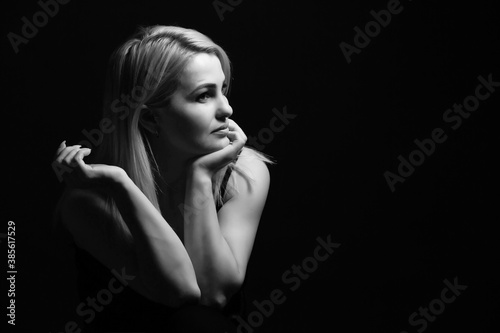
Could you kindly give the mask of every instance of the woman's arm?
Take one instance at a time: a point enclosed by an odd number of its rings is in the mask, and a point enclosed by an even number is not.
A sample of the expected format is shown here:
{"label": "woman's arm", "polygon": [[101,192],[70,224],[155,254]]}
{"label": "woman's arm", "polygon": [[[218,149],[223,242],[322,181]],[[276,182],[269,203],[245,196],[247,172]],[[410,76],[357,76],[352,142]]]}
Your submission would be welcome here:
{"label": "woman's arm", "polygon": [[134,239],[135,248],[141,277],[144,284],[152,294],[156,294],[158,298],[167,300],[172,299],[175,305],[188,301],[192,301],[199,297],[199,291],[193,266],[186,250],[180,239],[161,214],[125,173],[124,171],[122,176],[117,179],[112,189],[112,195],[124,220]]}
{"label": "woman's arm", "polygon": [[74,173],[72,171],[73,183],[85,178],[85,183],[107,184],[108,192],[115,201],[128,230],[123,230],[106,207],[104,200],[92,191],[79,189],[71,191],[66,199],[61,212],[63,220],[78,244],[110,268],[117,270],[124,269],[128,275],[139,277],[131,281],[131,286],[155,301],[171,306],[178,306],[186,302],[197,301],[200,295],[193,266],[184,246],[173,230],[158,211],[121,168],[104,165],[88,165],[83,162],[83,155],[91,153],[84,150],[76,153],[73,149],[73,157],[59,156],[58,160],[61,164],[65,158],[68,165],[76,164]]}
{"label": "woman's arm", "polygon": [[251,175],[251,182],[236,172],[232,173],[231,177],[238,191],[224,205],[217,213],[212,192],[212,177],[215,163],[240,150],[247,138],[235,123],[231,122],[234,135],[232,144],[223,150],[200,159],[189,169],[184,208],[184,243],[193,263],[201,293],[201,304],[223,307],[234,293],[240,288],[245,276],[248,260],[250,256],[261,215],[267,196],[270,181],[269,172],[265,163],[256,158],[241,158],[236,162]]}

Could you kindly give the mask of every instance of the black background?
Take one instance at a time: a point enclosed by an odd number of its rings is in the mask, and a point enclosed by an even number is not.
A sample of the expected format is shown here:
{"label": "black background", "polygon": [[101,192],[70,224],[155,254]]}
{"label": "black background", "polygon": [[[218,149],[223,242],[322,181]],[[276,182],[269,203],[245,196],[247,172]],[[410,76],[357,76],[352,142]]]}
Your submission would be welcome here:
{"label": "black background", "polygon": [[[230,101],[234,110],[233,117],[251,137],[270,125],[273,107],[297,115],[263,150],[279,162],[270,168],[272,180],[268,201],[259,230],[246,278],[247,315],[256,310],[253,300],[266,301],[274,288],[282,290],[286,298],[254,331],[259,332],[416,332],[420,326],[410,326],[408,316],[440,296],[446,279],[468,286],[424,331],[429,332],[490,332],[498,326],[498,276],[493,269],[498,266],[496,225],[499,221],[496,181],[498,177],[497,142],[500,87],[455,131],[441,119],[446,110],[474,93],[480,75],[500,81],[499,11],[488,1],[459,2],[401,1],[402,10],[348,64],[339,46],[342,41],[353,44],[355,26],[362,28],[373,19],[369,11],[386,9],[388,1],[337,1],[333,2],[242,1],[220,21],[211,1],[73,1],[59,7],[59,12],[15,53],[7,37],[8,32],[21,33],[23,15],[30,19],[41,7],[34,1],[12,1],[2,5],[2,152],[3,176],[2,233],[6,233],[8,220],[16,221],[16,331],[61,332],[66,321],[76,319],[75,308],[79,302],[74,285],[74,269],[71,251],[61,251],[50,229],[51,212],[63,188],[53,173],[51,163],[56,147],[65,138],[70,145],[84,139],[80,131],[96,128],[99,118],[105,68],[110,53],[140,25],[179,25],[203,31],[226,50],[234,64],[234,79]],[[448,138],[402,183],[392,193],[384,178],[384,171],[397,172],[399,154],[407,157],[416,147],[412,141],[426,139],[437,126],[443,128]],[[341,246],[293,291],[281,275],[313,254],[319,236],[325,240],[328,235]],[[2,251],[8,252],[3,240]]]}

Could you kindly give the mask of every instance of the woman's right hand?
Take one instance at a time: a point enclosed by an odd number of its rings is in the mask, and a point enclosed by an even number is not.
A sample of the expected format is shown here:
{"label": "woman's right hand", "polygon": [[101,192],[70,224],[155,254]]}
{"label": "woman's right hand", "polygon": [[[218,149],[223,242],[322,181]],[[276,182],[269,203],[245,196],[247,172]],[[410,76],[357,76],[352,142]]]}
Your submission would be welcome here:
{"label": "woman's right hand", "polygon": [[117,183],[126,175],[125,171],[120,167],[102,164],[86,164],[83,159],[83,158],[91,153],[91,149],[87,148],[83,148],[79,145],[69,146],[63,141],[57,150],[55,159],[55,163],[61,166],[70,167],[71,170],[63,173],[62,177],[66,183],[71,187],[78,188],[101,188],[105,190]]}

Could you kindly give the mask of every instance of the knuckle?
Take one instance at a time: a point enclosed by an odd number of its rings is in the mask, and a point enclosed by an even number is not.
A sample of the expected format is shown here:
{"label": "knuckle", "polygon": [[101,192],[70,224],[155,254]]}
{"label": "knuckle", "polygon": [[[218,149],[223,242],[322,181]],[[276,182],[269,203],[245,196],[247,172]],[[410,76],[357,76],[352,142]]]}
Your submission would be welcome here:
{"label": "knuckle", "polygon": [[73,160],[73,156],[68,156],[64,158],[64,160],[65,164],[69,165],[71,164]]}
{"label": "knuckle", "polygon": [[80,150],[80,151],[75,154],[74,159],[77,163],[78,162],[83,159],[83,151]]}

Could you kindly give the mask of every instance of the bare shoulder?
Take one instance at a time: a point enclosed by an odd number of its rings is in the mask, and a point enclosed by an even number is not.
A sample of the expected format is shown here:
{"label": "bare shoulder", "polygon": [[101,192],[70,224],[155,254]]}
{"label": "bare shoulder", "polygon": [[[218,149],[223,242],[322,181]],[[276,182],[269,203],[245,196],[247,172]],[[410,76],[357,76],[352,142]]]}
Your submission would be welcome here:
{"label": "bare shoulder", "polygon": [[233,252],[238,264],[242,278],[245,276],[246,269],[262,214],[267,198],[270,181],[270,174],[267,166],[265,160],[258,152],[248,148],[244,148],[235,164],[236,170],[232,172],[229,182],[230,194],[228,199],[219,211],[218,215],[222,233],[228,244]]}
{"label": "bare shoulder", "polygon": [[230,197],[239,196],[267,196],[267,192],[270,184],[270,173],[266,161],[269,161],[265,156],[254,150],[244,147],[236,163],[236,172],[231,173],[230,187],[234,187]]}
{"label": "bare shoulder", "polygon": [[253,180],[258,182],[269,183],[270,175],[268,167],[266,162],[270,160],[264,155],[255,150],[250,148],[244,147],[241,152],[239,157],[236,163],[236,166],[241,169],[243,173],[246,173],[249,178]]}

